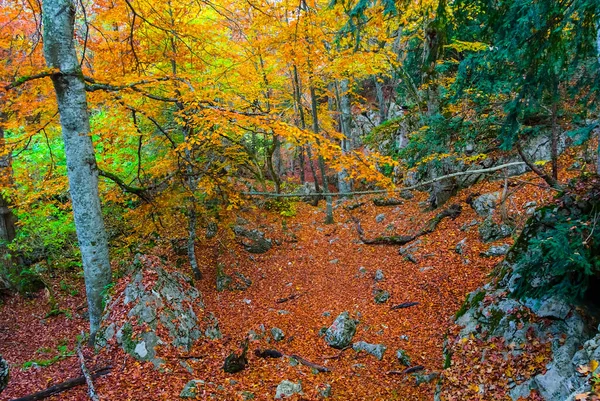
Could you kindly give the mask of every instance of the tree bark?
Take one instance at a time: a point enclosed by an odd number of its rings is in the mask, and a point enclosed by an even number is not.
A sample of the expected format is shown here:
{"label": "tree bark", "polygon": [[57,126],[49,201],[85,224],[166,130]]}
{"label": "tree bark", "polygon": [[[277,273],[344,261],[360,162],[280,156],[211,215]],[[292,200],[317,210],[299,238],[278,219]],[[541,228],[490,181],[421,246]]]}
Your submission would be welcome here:
{"label": "tree bark", "polygon": [[[348,154],[351,150],[351,141],[350,137],[351,127],[351,107],[350,98],[348,93],[349,89],[349,82],[347,78],[340,81],[340,92],[339,96],[340,100],[340,130],[345,137],[341,140],[341,149],[343,154]],[[348,177],[348,172],[344,167],[338,174],[338,189],[340,193],[348,193],[352,191],[352,184]]]}
{"label": "tree bark", "polygon": [[91,139],[84,80],[76,54],[74,42],[74,28],[75,6],[72,0],[44,0],[42,5],[43,23],[44,56],[49,67],[58,70],[51,76],[56,93],[65,152],[72,205],[78,241],[82,256],[90,323],[90,342],[94,341],[102,313],[105,290],[111,281],[111,272],[106,231],[104,226],[98,189],[98,173],[93,144]]}
{"label": "tree bark", "polygon": [[[597,32],[597,41],[596,45],[597,45],[598,67],[599,73],[600,75],[600,16],[596,24]],[[597,159],[596,170],[597,168],[597,174],[599,174],[600,176],[600,131],[599,134],[599,138],[597,154],[598,154]]]}
{"label": "tree bark", "polygon": [[[16,219],[11,210],[9,202],[5,197],[0,195],[0,266],[7,269],[11,267],[11,260],[8,256],[8,250],[7,245],[15,238],[15,225]],[[0,157],[0,190],[9,190],[13,186],[11,158],[10,154]],[[5,146],[4,131],[0,125],[0,154],[5,154]],[[11,284],[3,276],[0,270],[0,290],[4,287],[9,288]],[[0,122],[2,122],[2,116],[0,113]]]}

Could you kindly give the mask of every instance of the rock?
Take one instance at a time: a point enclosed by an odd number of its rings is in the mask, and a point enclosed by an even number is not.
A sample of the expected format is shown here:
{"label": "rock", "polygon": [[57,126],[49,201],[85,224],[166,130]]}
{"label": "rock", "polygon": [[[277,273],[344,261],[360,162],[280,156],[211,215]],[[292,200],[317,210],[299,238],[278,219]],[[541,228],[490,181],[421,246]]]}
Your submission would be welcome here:
{"label": "rock", "polygon": [[468,222],[462,225],[460,229],[461,231],[465,232],[469,231],[470,228],[477,225],[479,221],[475,220],[470,221],[472,222]]}
{"label": "rock", "polygon": [[187,382],[183,389],[180,393],[180,398],[190,398],[194,399],[198,396],[200,391],[203,386],[204,388],[205,382],[202,380],[198,380],[194,379]]}
{"label": "rock", "polygon": [[378,223],[382,223],[385,219],[385,214],[383,213],[376,215],[376,222]]}
{"label": "rock", "polygon": [[571,306],[564,301],[556,297],[548,297],[541,299],[536,299],[526,298],[524,304],[540,317],[564,320],[571,310]]}
{"label": "rock", "polygon": [[325,336],[325,341],[333,348],[341,349],[346,347],[351,344],[354,335],[356,331],[357,322],[353,319],[351,319],[348,312],[342,312],[335,320],[331,326],[327,330]]}
{"label": "rock", "polygon": [[523,207],[525,210],[526,214],[531,215],[533,215],[535,212],[537,208],[537,202],[535,201],[531,201],[524,204]]}
{"label": "rock", "polygon": [[324,384],[322,384],[317,387],[317,390],[319,394],[322,398],[328,398],[331,394],[332,387],[330,384],[326,383]]}
{"label": "rock", "polygon": [[271,330],[271,334],[273,338],[275,341],[279,341],[283,340],[285,336],[284,332],[280,329],[276,327],[273,327]]}
{"label": "rock", "polygon": [[379,289],[374,291],[375,295],[374,301],[378,304],[382,304],[388,301],[390,297],[390,293],[388,291]]}
{"label": "rock", "polygon": [[224,265],[218,262],[216,270],[216,288],[219,293],[226,290],[231,291],[244,291],[249,288],[253,281],[242,274],[238,272],[234,272],[233,276],[227,275],[224,271]]}
{"label": "rock", "polygon": [[243,391],[239,394],[242,396],[243,400],[247,401],[255,399],[255,395],[253,392],[249,391]]}
{"label": "rock", "polygon": [[386,350],[385,346],[381,344],[371,344],[363,341],[359,341],[352,345],[353,350],[357,352],[364,351],[376,357],[381,361]]}
{"label": "rock", "polygon": [[290,397],[296,394],[302,394],[302,387],[301,382],[295,383],[287,380],[283,380],[277,387],[276,392],[275,399],[280,399],[286,397]]}
{"label": "rock", "polygon": [[401,190],[399,196],[400,194],[400,197],[407,200],[415,198],[412,192],[408,190]]}
{"label": "rock", "polygon": [[501,196],[499,192],[484,194],[474,199],[471,205],[477,214],[483,217],[487,217],[491,215],[496,207],[498,201]]}
{"label": "rock", "polygon": [[400,364],[406,366],[410,366],[411,362],[411,360],[405,350],[399,349],[396,352],[396,356]]}
{"label": "rock", "polygon": [[501,244],[503,245],[494,245],[489,248],[485,251],[480,253],[481,256],[490,257],[495,257],[502,256],[507,254],[510,248],[510,245],[506,244]]}
{"label": "rock", "polygon": [[358,273],[360,277],[364,277],[366,275],[367,271],[367,269],[365,267],[361,266],[360,268],[359,266]]}
{"label": "rock", "polygon": [[196,288],[192,286],[188,278],[177,272],[167,272],[158,257],[141,255],[136,258],[135,269],[131,275],[122,278],[116,288],[124,288],[123,294],[115,294],[113,300],[108,302],[97,337],[98,347],[119,346],[127,353],[139,360],[152,362],[157,368],[164,362],[157,355],[157,347],[166,351],[168,347],[181,348],[185,351],[189,351],[194,343],[201,337],[200,318],[204,312],[200,294]]}
{"label": "rock", "polygon": [[220,339],[222,338],[222,334],[219,327],[218,321],[215,315],[211,312],[205,320],[209,323],[208,324],[204,334],[208,338],[212,340]]}
{"label": "rock", "polygon": [[0,393],[4,392],[3,391],[7,386],[9,381],[10,371],[8,362],[0,356]]}
{"label": "rock", "polygon": [[423,384],[427,384],[432,382],[438,378],[439,377],[439,373],[433,372],[435,373],[426,374],[416,373],[412,375],[415,379],[415,385],[419,386]]}
{"label": "rock", "polygon": [[247,252],[251,253],[258,254],[264,253],[270,250],[272,246],[272,242],[270,239],[266,238],[264,233],[257,229],[248,229],[242,226],[238,225],[233,228],[233,230],[236,236],[241,238],[241,242]]}
{"label": "rock", "polygon": [[489,242],[501,239],[508,237],[512,234],[512,229],[508,226],[504,224],[498,224],[493,221],[490,216],[483,221],[478,230],[481,238],[483,242]]}
{"label": "rock", "polygon": [[328,262],[331,264],[338,264],[339,260],[340,259],[333,259]]}
{"label": "rock", "polygon": [[455,247],[455,252],[460,255],[463,255],[466,245],[467,238],[463,238]]}
{"label": "rock", "polygon": [[381,271],[383,270],[377,269],[374,276],[375,281],[379,282],[380,281],[384,280],[385,277],[383,272]]}

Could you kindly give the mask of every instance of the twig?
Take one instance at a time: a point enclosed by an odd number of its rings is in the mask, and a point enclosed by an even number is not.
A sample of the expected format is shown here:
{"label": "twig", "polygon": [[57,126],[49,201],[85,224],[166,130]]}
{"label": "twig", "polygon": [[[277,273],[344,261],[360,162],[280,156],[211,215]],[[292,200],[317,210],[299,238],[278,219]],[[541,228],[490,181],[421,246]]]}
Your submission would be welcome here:
{"label": "twig", "polygon": [[401,371],[397,370],[388,371],[387,374],[403,375],[418,372],[424,370],[424,366],[418,365],[416,366],[407,368]]}
{"label": "twig", "polygon": [[293,300],[301,296],[301,294],[292,294],[289,296],[284,298],[280,298],[276,300],[276,303],[283,303],[288,301]]}
{"label": "twig", "polygon": [[418,305],[420,303],[418,302],[407,302],[396,305],[390,307],[391,311],[392,310],[402,309]]}
{"label": "twig", "polygon": [[331,370],[326,367],[313,363],[297,355],[291,355],[291,357],[295,359],[302,364],[311,368],[315,369],[320,372],[330,372]]}
{"label": "twig", "polygon": [[331,356],[327,356],[323,357],[323,359],[328,360],[335,359],[339,359],[342,355],[344,351],[351,348],[351,346],[347,346],[347,347],[342,348],[338,354]]}
{"label": "twig", "polygon": [[[91,377],[90,373],[85,364],[85,359],[82,352],[81,347],[81,339],[77,345],[77,353],[79,358],[81,370],[85,379],[88,388],[88,392],[89,396],[92,401],[100,401],[100,400],[95,390],[92,377]],[[81,336],[83,339],[83,331]]]}

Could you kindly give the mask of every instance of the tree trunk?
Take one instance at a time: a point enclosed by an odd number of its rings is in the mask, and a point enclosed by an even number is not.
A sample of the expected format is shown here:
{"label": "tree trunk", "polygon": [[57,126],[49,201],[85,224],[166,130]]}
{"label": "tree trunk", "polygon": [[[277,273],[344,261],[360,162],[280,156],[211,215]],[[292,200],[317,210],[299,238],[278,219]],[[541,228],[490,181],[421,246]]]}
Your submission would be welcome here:
{"label": "tree trunk", "polygon": [[94,341],[101,320],[105,290],[111,281],[111,272],[106,231],[104,226],[98,189],[98,173],[93,144],[91,139],[86,97],[83,77],[76,54],[74,43],[74,28],[75,6],[71,0],[44,0],[42,5],[44,54],[48,66],[59,71],[51,76],[57,99],[65,151],[72,206],[78,241],[82,257],[90,323],[90,343]]}
{"label": "tree trunk", "polygon": [[[349,94],[349,84],[348,79],[343,79],[340,83],[340,92],[339,96],[340,110],[340,130],[345,137],[341,140],[341,149],[343,154],[348,154],[351,150],[351,137],[350,139],[351,131],[351,106]],[[338,189],[340,193],[348,193],[352,191],[352,184],[348,177],[347,171],[344,167],[338,174]]]}
{"label": "tree trunk", "polygon": [[[318,109],[317,104],[315,88],[311,81],[310,89],[311,99],[311,106],[313,117],[313,132],[318,135],[320,130],[319,128],[318,115]],[[323,191],[328,193],[328,180],[326,175],[326,171],[325,164],[323,156],[320,153],[318,156],[318,163],[321,175],[322,182],[323,186]],[[332,197],[328,195],[326,198],[326,215],[325,224],[334,224],[333,216]],[[319,140],[317,137],[317,145],[321,145]]]}
{"label": "tree trunk", "polygon": [[378,76],[374,76],[373,80],[374,79],[376,91],[376,95],[379,108],[380,120],[379,124],[383,124],[387,119],[387,109],[385,101],[384,89],[383,84],[382,78]]}
{"label": "tree trunk", "polygon": [[[600,73],[600,16],[599,18],[596,25],[597,29],[597,41],[596,46],[597,44],[598,65],[599,75]],[[597,168],[597,174],[599,174],[600,176],[600,131],[599,129],[599,134],[597,163],[596,170]]]}

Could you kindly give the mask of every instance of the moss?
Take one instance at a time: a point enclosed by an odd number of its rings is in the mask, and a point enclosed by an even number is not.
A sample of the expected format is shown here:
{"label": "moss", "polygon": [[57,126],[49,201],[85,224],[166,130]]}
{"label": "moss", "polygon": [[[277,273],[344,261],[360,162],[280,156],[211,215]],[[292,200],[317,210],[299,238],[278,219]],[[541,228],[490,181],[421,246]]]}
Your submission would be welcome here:
{"label": "moss", "polygon": [[455,314],[455,321],[461,317],[473,306],[477,305],[484,299],[485,295],[485,291],[481,290],[473,295],[469,295],[465,300],[459,309]]}
{"label": "moss", "polygon": [[123,327],[122,330],[122,337],[121,341],[122,341],[123,348],[127,353],[131,354],[135,351],[136,344],[133,338],[133,330],[131,324],[128,322],[126,322]]}

